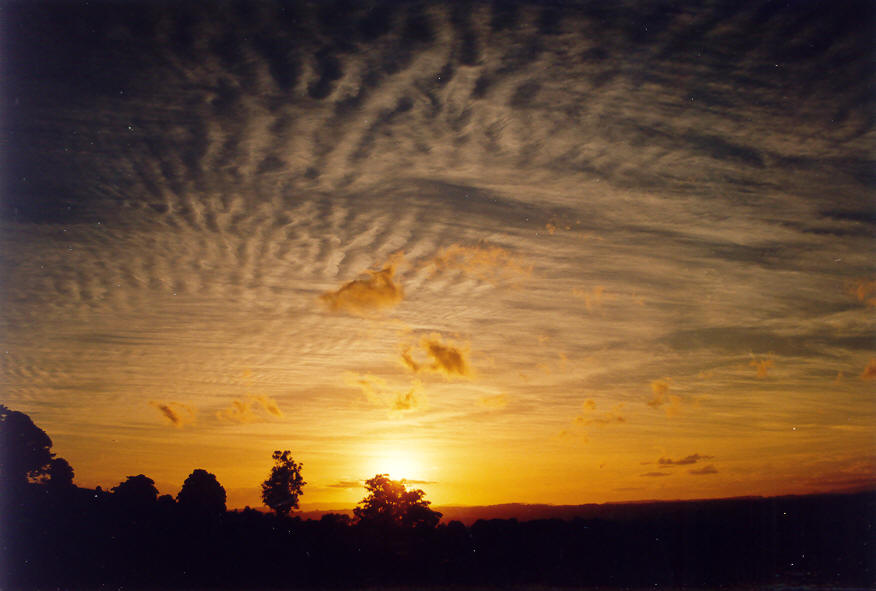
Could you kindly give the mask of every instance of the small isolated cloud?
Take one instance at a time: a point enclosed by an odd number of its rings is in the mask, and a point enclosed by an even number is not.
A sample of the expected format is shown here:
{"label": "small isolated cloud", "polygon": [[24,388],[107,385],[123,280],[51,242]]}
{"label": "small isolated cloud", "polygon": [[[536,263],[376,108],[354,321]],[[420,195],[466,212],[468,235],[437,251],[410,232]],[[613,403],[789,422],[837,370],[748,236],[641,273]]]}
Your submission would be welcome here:
{"label": "small isolated cloud", "polygon": [[379,271],[368,270],[365,277],[353,280],[345,284],[335,291],[323,293],[320,298],[330,311],[363,316],[382,309],[398,305],[403,299],[403,288],[393,279],[402,255],[398,254],[391,258],[389,262]]}
{"label": "small isolated cloud", "polygon": [[243,424],[263,421],[265,417],[264,413],[278,418],[284,416],[275,400],[267,396],[255,395],[250,395],[243,399],[237,399],[231,402],[230,406],[217,412],[217,418],[224,421]]}
{"label": "small isolated cloud", "polygon": [[328,485],[329,488],[350,489],[359,488],[363,487],[363,481],[355,480],[343,480],[338,482],[334,483]]}
{"label": "small isolated cloud", "polygon": [[667,380],[656,380],[651,382],[652,395],[651,399],[647,401],[647,405],[653,408],[663,408],[668,416],[675,416],[681,411],[681,397],[669,393],[670,385]]}
{"label": "small isolated cloud", "polygon": [[486,281],[495,282],[499,280],[530,275],[533,269],[518,262],[518,258],[500,247],[479,245],[475,246],[466,246],[454,244],[442,250],[428,262],[427,266],[433,266],[433,277],[445,271],[461,271],[470,276]]}
{"label": "small isolated cloud", "polygon": [[857,300],[868,307],[876,307],[876,280],[859,280],[849,288],[849,292],[856,297]]}
{"label": "small isolated cloud", "polygon": [[625,403],[618,403],[610,411],[594,416],[596,405],[594,401],[588,399],[582,405],[585,411],[583,414],[575,418],[575,423],[583,425],[605,425],[626,423],[626,419],[621,413]]}
{"label": "small isolated cloud", "polygon": [[505,408],[508,403],[506,394],[496,394],[498,395],[484,396],[480,397],[479,402],[480,406],[490,409],[498,409]]}
{"label": "small isolated cloud", "polygon": [[419,400],[417,396],[416,389],[414,388],[404,394],[398,393],[392,405],[392,410],[401,412],[404,411],[409,411],[415,409],[419,404]]}
{"label": "small isolated cloud", "polygon": [[868,364],[865,368],[861,375],[861,378],[869,380],[876,379],[876,358],[871,358]]}
{"label": "small isolated cloud", "polygon": [[149,404],[156,409],[175,427],[180,428],[195,421],[197,411],[194,407],[184,404],[176,402],[170,402],[150,401]]}
{"label": "small isolated cloud", "polygon": [[671,474],[672,473],[660,472],[648,472],[643,474],[639,476],[646,477],[659,477],[670,476]]}
{"label": "small isolated cloud", "polygon": [[418,380],[414,380],[407,391],[398,391],[389,387],[386,381],[381,377],[368,374],[358,375],[350,373],[345,378],[346,384],[358,387],[368,401],[374,405],[389,409],[393,413],[402,413],[414,410],[422,406],[422,398],[420,392],[422,385]]}
{"label": "small isolated cloud", "polygon": [[717,474],[718,470],[712,465],[707,465],[702,468],[689,470],[689,473],[693,475],[704,475]]}
{"label": "small isolated cloud", "polygon": [[599,285],[588,291],[583,289],[573,288],[572,291],[572,295],[576,297],[584,300],[585,307],[588,312],[593,313],[602,311],[603,302],[610,299],[605,293],[605,287],[600,285]]}
{"label": "small isolated cloud", "polygon": [[402,479],[402,482],[408,485],[432,485],[439,483],[436,481],[422,480],[412,479]]}
{"label": "small isolated cloud", "polygon": [[468,352],[466,348],[462,348],[451,343],[444,343],[440,334],[433,334],[420,340],[418,347],[420,354],[426,358],[418,362],[414,356],[414,348],[410,345],[405,347],[401,354],[402,361],[406,367],[417,373],[427,371],[442,373],[448,376],[456,376],[467,377],[471,375],[470,367],[466,357]]}
{"label": "small isolated cloud", "polygon": [[748,365],[757,369],[757,377],[761,379],[768,377],[768,370],[773,367],[774,363],[772,359],[753,359]]}
{"label": "small isolated cloud", "polygon": [[662,466],[692,465],[701,460],[713,459],[713,456],[709,456],[697,454],[693,454],[678,460],[673,460],[669,458],[660,458],[657,463]]}

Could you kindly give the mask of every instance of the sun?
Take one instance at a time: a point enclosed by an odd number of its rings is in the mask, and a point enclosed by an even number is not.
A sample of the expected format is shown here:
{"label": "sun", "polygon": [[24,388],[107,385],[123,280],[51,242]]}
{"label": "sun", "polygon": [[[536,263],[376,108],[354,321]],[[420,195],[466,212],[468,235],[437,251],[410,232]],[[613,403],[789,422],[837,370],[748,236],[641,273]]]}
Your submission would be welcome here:
{"label": "sun", "polygon": [[415,479],[421,476],[422,467],[421,463],[413,452],[407,449],[397,448],[380,450],[374,457],[372,463],[372,468],[369,472],[371,476],[378,474],[387,474],[392,480],[411,479]]}

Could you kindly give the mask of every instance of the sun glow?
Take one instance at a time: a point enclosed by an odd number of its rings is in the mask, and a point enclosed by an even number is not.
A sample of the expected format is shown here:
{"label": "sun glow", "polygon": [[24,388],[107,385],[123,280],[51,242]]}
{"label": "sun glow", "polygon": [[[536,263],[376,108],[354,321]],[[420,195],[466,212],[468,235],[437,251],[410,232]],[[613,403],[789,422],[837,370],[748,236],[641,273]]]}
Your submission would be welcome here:
{"label": "sun glow", "polygon": [[412,450],[401,448],[395,448],[391,449],[386,449],[376,452],[372,459],[368,477],[378,474],[388,474],[390,478],[394,480],[423,478],[423,467],[417,456]]}

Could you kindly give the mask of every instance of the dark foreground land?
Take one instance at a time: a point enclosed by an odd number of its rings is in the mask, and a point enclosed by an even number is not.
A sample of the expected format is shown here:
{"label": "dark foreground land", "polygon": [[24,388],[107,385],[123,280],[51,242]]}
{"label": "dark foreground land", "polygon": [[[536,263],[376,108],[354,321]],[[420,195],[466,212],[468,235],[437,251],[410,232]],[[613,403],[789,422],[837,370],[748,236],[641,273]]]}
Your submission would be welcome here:
{"label": "dark foreground land", "polygon": [[468,527],[457,521],[426,528],[378,527],[351,523],[346,515],[324,515],[319,521],[280,517],[251,510],[235,512],[191,512],[172,502],[118,498],[104,492],[78,488],[53,489],[34,485],[14,498],[5,498],[2,525],[2,589],[96,588],[237,588],[242,589],[352,587],[388,588],[459,587],[472,589],[505,586],[535,589],[563,587],[627,589],[667,587],[750,589],[876,588],[876,550],[874,546],[875,493],[638,504],[605,518],[541,519],[523,522],[512,519],[478,520]]}

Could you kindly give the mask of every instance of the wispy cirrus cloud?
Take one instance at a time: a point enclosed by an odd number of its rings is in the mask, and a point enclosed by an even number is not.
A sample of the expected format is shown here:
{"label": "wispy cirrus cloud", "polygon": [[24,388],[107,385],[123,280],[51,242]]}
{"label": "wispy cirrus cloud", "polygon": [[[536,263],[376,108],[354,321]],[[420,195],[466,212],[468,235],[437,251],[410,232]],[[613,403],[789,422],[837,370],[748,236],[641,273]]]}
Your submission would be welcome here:
{"label": "wispy cirrus cloud", "polygon": [[505,394],[498,394],[492,395],[481,396],[478,400],[478,404],[483,407],[489,409],[500,409],[505,408],[508,404],[508,396]]}
{"label": "wispy cirrus cloud", "polygon": [[363,488],[364,484],[364,481],[358,480],[342,480],[337,482],[326,485],[330,488],[347,489]]}
{"label": "wispy cirrus cloud", "polygon": [[461,271],[468,275],[482,280],[494,282],[504,279],[529,276],[532,272],[532,266],[520,262],[520,258],[502,247],[483,245],[467,246],[459,244],[453,244],[443,249],[426,264],[433,268],[433,276],[448,271]]}
{"label": "wispy cirrus cloud", "polygon": [[[377,406],[395,416],[424,406],[408,380],[398,378],[398,336],[388,324],[358,321],[388,313],[420,333],[464,334],[473,348],[444,340],[433,351],[411,340],[404,367],[417,375],[472,376],[514,403],[496,419],[526,412],[501,436],[533,440],[550,420],[567,426],[580,384],[606,399],[627,400],[628,430],[669,438],[705,433],[745,440],[758,435],[756,397],[786,419],[823,413],[872,418],[855,385],[876,377],[872,354],[873,314],[872,103],[867,96],[871,31],[824,4],[680,3],[661,17],[665,25],[629,34],[642,15],[637,3],[618,3],[606,12],[587,3],[563,3],[548,35],[541,30],[543,3],[522,3],[515,28],[492,29],[490,3],[479,3],[464,20],[448,3],[388,3],[384,35],[367,36],[368,3],[348,3],[336,27],[309,5],[297,13],[293,37],[281,3],[263,3],[241,23],[235,5],[161,7],[163,27],[130,25],[155,20],[145,3],[127,3],[91,35],[55,35],[53,21],[88,22],[84,7],[70,2],[50,12],[30,2],[10,8],[36,26],[9,29],[9,94],[19,98],[0,213],[4,226],[0,388],[11,402],[42,411],[53,424],[86,431],[127,422],[186,426],[186,413],[164,401],[142,415],[143,400],[181,397],[202,409],[226,399],[228,422],[276,416],[259,403],[242,397],[231,368],[253,366],[262,390],[283,401],[289,392],[314,419],[300,437],[314,450],[328,423],[353,434],[362,426],[345,396],[327,397],[325,379],[359,367],[386,378]],[[659,419],[694,406],[684,380],[705,368],[711,372],[697,383],[717,411],[670,422]],[[465,409],[503,404],[460,387],[443,392],[440,404]],[[852,431],[827,430],[806,443],[836,450],[861,448]],[[404,27],[425,7],[429,43],[408,43]],[[458,425],[423,411],[416,418],[437,439]],[[774,351],[780,368],[747,366],[749,353]],[[544,335],[569,361],[553,364],[534,335]],[[26,56],[38,55],[59,66],[34,77]],[[216,448],[252,445],[231,428]],[[607,418],[601,404],[578,412],[584,422]],[[474,446],[487,428],[460,420]],[[132,40],[138,52],[106,52],[122,38]],[[186,30],[185,41],[168,38],[168,27]],[[635,399],[651,414],[630,415]],[[411,268],[389,257],[403,249]]]}
{"label": "wispy cirrus cloud", "polygon": [[618,403],[613,406],[611,410],[601,413],[596,413],[596,403],[591,399],[587,399],[582,405],[585,412],[575,418],[574,422],[583,425],[598,425],[602,426],[614,424],[622,424],[627,422],[627,418],[620,413],[624,407],[624,403]]}
{"label": "wispy cirrus cloud", "polygon": [[603,302],[611,298],[605,292],[605,286],[598,285],[589,290],[577,288],[572,288],[572,295],[577,298],[583,299],[587,311],[591,313],[602,313]]}

